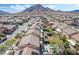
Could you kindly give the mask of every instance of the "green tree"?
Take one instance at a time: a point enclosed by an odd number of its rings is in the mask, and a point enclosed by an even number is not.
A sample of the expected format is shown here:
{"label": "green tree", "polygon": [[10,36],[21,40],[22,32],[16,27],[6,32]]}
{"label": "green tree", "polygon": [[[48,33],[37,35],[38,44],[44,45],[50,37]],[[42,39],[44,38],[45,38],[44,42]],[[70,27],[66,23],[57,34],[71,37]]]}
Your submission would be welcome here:
{"label": "green tree", "polygon": [[21,35],[21,33],[17,33],[15,37],[17,40]]}
{"label": "green tree", "polygon": [[75,54],[75,50],[70,48],[66,48],[64,51],[64,54],[67,55],[74,55]]}
{"label": "green tree", "polygon": [[60,39],[64,42],[66,42],[67,41],[65,36],[60,36]]}

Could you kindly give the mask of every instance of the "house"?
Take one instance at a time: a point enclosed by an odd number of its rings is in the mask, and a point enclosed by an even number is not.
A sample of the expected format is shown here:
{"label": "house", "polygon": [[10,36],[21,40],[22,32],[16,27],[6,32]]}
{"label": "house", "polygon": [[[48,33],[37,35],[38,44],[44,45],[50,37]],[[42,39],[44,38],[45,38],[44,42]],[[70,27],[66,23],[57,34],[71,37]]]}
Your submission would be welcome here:
{"label": "house", "polygon": [[6,34],[10,34],[14,32],[18,27],[17,25],[5,25],[3,26],[8,29],[5,31],[3,32]]}
{"label": "house", "polygon": [[40,46],[40,42],[39,44],[40,38],[39,37],[33,34],[31,34],[26,36],[25,36],[20,43],[19,46],[26,45],[27,47],[27,45],[33,48],[38,49]]}
{"label": "house", "polygon": [[0,33],[2,33],[6,31],[8,30],[6,29],[8,28],[4,27],[4,25],[0,24]]}
{"label": "house", "polygon": [[28,35],[33,34],[39,36],[40,38],[41,34],[41,31],[40,31],[36,29],[29,29],[27,33],[25,34]]}
{"label": "house", "polygon": [[79,18],[74,18],[72,22],[73,25],[79,25]]}
{"label": "house", "polygon": [[21,49],[20,49],[17,51],[16,51],[14,55],[38,55],[39,53],[39,51],[28,47],[25,48]]}
{"label": "house", "polygon": [[39,50],[40,48],[40,38],[38,36],[31,34],[29,35],[28,35],[24,37],[23,38],[19,44],[18,46],[19,48],[16,52],[15,50],[15,55],[22,55],[20,54],[26,55],[30,55],[34,54],[32,55],[36,54],[40,54]]}
{"label": "house", "polygon": [[65,24],[60,24],[56,27],[62,30],[63,29],[67,27],[67,25]]}
{"label": "house", "polygon": [[79,33],[75,34],[70,37],[75,40],[79,40]]}
{"label": "house", "polygon": [[67,40],[70,44],[71,46],[75,46],[76,44],[77,43],[73,40]]}
{"label": "house", "polygon": [[14,22],[14,19],[9,19],[8,22]]}
{"label": "house", "polygon": [[40,31],[41,28],[40,27],[39,23],[37,23],[33,24],[30,28],[31,29],[36,29]]}
{"label": "house", "polygon": [[25,37],[23,37],[21,41],[18,45],[18,48],[20,48],[16,51],[15,52],[14,56],[15,55],[36,55],[40,54],[40,39],[41,33],[39,29],[38,30],[39,26],[34,24],[27,32],[25,35]]}
{"label": "house", "polygon": [[8,21],[5,19],[0,19],[0,23],[6,23]]}
{"label": "house", "polygon": [[65,21],[66,24],[71,25],[72,24],[72,20],[70,21]]}
{"label": "house", "polygon": [[15,19],[15,22],[18,23],[23,23],[23,20],[19,19]]}
{"label": "house", "polygon": [[61,30],[67,27],[67,25],[65,24],[60,24],[56,27],[56,31],[61,32],[63,31]]}
{"label": "house", "polygon": [[67,38],[71,38],[71,35],[73,35],[77,33],[78,32],[72,29],[67,27],[67,28],[62,29],[62,34],[66,36]]}
{"label": "house", "polygon": [[49,24],[50,25],[54,25],[54,22],[49,21],[48,25]]}
{"label": "house", "polygon": [[30,28],[26,34],[27,35],[33,34],[36,35],[40,37],[41,35],[41,29],[39,25],[37,24],[33,24],[31,28],[30,26]]}
{"label": "house", "polygon": [[2,25],[1,23],[0,28],[0,32],[4,33],[5,34],[10,34],[14,32],[12,31],[14,31],[19,27],[16,25]]}

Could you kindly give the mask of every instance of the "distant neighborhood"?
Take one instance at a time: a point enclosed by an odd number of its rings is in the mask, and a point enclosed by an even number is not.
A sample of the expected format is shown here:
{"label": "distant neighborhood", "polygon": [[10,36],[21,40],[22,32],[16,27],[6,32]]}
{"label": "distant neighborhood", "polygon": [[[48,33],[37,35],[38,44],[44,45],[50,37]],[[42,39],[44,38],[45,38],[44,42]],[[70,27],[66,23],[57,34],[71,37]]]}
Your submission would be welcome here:
{"label": "distant neighborhood", "polygon": [[39,4],[35,4],[37,5],[31,6],[31,7],[27,9],[22,12],[16,13],[10,13],[2,14],[3,12],[0,14],[0,55],[79,55],[79,13],[72,12],[68,12],[58,11],[52,10],[48,8],[46,8]]}

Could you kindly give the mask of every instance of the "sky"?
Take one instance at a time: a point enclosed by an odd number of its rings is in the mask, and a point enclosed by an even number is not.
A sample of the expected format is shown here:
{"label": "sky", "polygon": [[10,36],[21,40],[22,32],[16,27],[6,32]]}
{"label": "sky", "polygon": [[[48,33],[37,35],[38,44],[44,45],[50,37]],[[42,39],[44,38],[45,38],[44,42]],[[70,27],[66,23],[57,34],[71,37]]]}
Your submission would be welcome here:
{"label": "sky", "polygon": [[[26,8],[30,8],[29,7],[33,5],[31,4],[0,4],[0,10],[12,13],[20,12],[26,9]],[[79,9],[79,4],[43,4],[44,7],[48,7],[48,8],[56,10],[69,11]]]}

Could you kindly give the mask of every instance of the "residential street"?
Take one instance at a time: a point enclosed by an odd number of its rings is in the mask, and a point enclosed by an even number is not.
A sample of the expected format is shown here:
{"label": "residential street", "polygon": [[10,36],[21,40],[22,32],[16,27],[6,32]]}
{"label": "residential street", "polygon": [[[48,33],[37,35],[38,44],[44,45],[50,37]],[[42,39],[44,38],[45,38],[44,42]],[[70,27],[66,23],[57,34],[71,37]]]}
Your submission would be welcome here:
{"label": "residential street", "polygon": [[29,28],[27,27],[29,22],[25,23],[23,25],[19,25],[17,29],[9,36],[7,40],[5,40],[5,42],[0,43],[3,44],[8,40],[9,40],[14,37],[17,33],[19,33],[25,29],[25,28]]}

